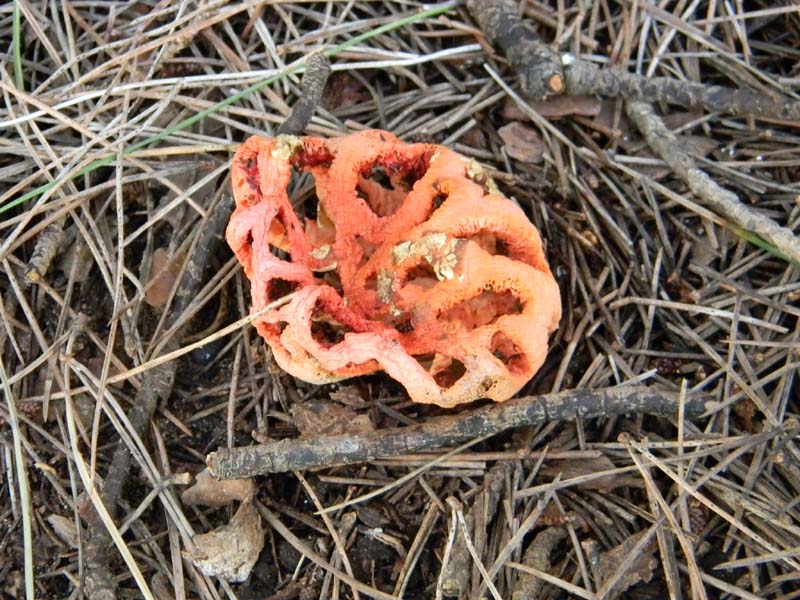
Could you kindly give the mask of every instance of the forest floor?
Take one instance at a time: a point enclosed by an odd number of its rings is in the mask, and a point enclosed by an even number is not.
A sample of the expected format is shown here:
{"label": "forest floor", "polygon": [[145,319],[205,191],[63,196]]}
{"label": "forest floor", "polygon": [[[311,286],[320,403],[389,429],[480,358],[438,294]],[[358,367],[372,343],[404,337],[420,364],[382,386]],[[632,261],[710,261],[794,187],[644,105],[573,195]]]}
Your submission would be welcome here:
{"label": "forest floor", "polygon": [[[517,71],[463,2],[419,16],[423,4],[411,1],[247,2],[38,2],[22,0],[0,6],[3,103],[0,107],[0,480],[0,598],[189,598],[289,599],[294,598],[796,598],[800,596],[800,423],[800,267],[791,259],[800,226],[800,119],[757,113],[760,97],[792,107],[800,91],[800,9],[789,2],[521,2],[521,16],[551,49],[600,68],[751,91],[743,109],[720,100],[712,111],[663,99],[648,106],[609,92],[554,94],[542,101],[526,97]],[[306,133],[327,138],[371,128],[388,131],[404,141],[441,144],[479,162],[539,229],[564,309],[545,363],[519,397],[587,390],[647,390],[680,399],[669,416],[618,410],[602,417],[556,420],[477,437],[459,447],[430,445],[415,454],[270,474],[184,494],[218,447],[397,428],[480,410],[486,401],[450,410],[411,402],[402,386],[381,372],[327,385],[308,384],[281,371],[249,323],[250,283],[221,235],[220,206],[229,202],[232,153],[249,135],[273,136],[302,96],[301,70],[311,54],[328,50],[333,69]],[[675,160],[675,153],[718,185],[704,197]],[[677,137],[646,136],[647,123],[662,123]],[[195,536],[222,527],[217,547]],[[693,402],[708,409],[700,417],[682,410]],[[750,218],[783,233],[771,237]],[[226,569],[244,582],[212,575]]]}

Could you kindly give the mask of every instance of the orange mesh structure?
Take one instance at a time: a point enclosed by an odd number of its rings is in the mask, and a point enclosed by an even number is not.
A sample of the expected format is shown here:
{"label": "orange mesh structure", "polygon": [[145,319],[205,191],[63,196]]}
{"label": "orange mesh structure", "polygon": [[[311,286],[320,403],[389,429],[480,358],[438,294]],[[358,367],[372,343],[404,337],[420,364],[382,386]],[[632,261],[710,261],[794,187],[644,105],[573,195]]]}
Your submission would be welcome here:
{"label": "orange mesh structure", "polygon": [[[280,367],[308,382],[325,383],[383,370],[405,387],[412,401],[449,407],[487,397],[498,402],[510,398],[535,374],[545,359],[549,335],[557,326],[561,313],[559,290],[544,257],[539,233],[515,203],[503,196],[475,162],[436,144],[406,144],[386,132],[373,130],[333,139],[288,136],[248,138],[235,155],[231,176],[237,206],[227,229],[227,239],[250,280],[254,313],[276,304],[254,320],[258,332],[269,344]],[[294,208],[287,192],[293,172],[313,174],[318,204],[311,211]]]}

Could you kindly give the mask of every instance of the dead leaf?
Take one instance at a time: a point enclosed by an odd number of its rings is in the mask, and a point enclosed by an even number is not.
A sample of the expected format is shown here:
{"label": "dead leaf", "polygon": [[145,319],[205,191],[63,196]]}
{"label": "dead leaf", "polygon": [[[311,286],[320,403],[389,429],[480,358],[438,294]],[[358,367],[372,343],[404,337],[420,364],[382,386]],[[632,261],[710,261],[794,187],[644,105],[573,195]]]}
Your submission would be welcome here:
{"label": "dead leaf", "polygon": [[252,499],[255,493],[255,486],[252,480],[247,479],[219,480],[215,479],[206,468],[196,476],[195,484],[181,493],[181,499],[184,504],[191,505],[201,505],[213,507],[225,506],[234,501],[246,502]]}
{"label": "dead leaf", "polygon": [[291,407],[291,413],[302,437],[311,437],[328,436],[349,433],[347,434],[365,433],[374,431],[374,427],[368,415],[356,413],[352,408],[341,406],[332,402],[321,400],[312,400]]}
{"label": "dead leaf", "polygon": [[733,404],[733,412],[741,423],[745,431],[751,434],[756,433],[755,422],[755,418],[758,413],[755,403],[749,398],[744,398]]}
{"label": "dead leaf", "polygon": [[94,506],[91,499],[87,493],[85,492],[79,494],[76,500],[76,507],[79,517],[90,526],[95,527],[104,527],[103,523]]}
{"label": "dead leaf", "polygon": [[[658,561],[654,555],[656,547],[654,535],[649,542],[639,553],[614,587],[615,592],[621,593],[640,582],[648,582],[652,579],[654,570],[658,567]],[[602,578],[606,580],[615,575],[630,552],[647,532],[642,531],[631,536],[621,544],[599,555],[599,568]]]}
{"label": "dead leaf", "polygon": [[538,134],[534,129],[516,121],[499,128],[498,133],[504,143],[505,150],[510,157],[523,162],[533,163],[537,163],[541,161],[544,150],[544,146],[542,141]]}
{"label": "dead leaf", "polygon": [[79,545],[77,532],[74,520],[55,514],[51,514],[46,519],[59,539],[72,548],[78,548]]}
{"label": "dead leaf", "polygon": [[545,508],[540,517],[541,523],[546,526],[565,527],[563,526],[571,525],[584,531],[589,531],[590,527],[585,518],[574,511],[569,511],[563,512],[554,502],[550,502]]}
{"label": "dead leaf", "polygon": [[485,150],[488,146],[486,136],[480,129],[472,128],[463,134],[460,141],[464,144],[472,148]]}
{"label": "dead leaf", "polygon": [[327,83],[324,90],[320,105],[329,110],[340,110],[360,103],[369,100],[369,94],[361,82],[345,72],[332,73]]}
{"label": "dead leaf", "polygon": [[[595,96],[579,96],[559,95],[540,102],[530,102],[529,107],[543,117],[550,119],[556,119],[572,115],[594,117],[600,112],[602,104]],[[523,112],[511,98],[507,98],[500,114],[507,120],[529,121],[529,117]]]}
{"label": "dead leaf", "polygon": [[207,533],[193,536],[192,541],[194,547],[183,554],[207,576],[217,576],[229,582],[241,582],[247,579],[264,545],[264,535],[260,516],[252,502],[243,502],[228,524]]}
{"label": "dead leaf", "polygon": [[[605,471],[613,470],[617,468],[606,455],[601,455],[596,457],[583,459],[568,459],[552,461],[548,461],[541,469],[542,474],[553,477],[561,473],[561,480],[566,480]],[[576,484],[577,488],[607,491],[621,487],[642,487],[642,480],[638,477],[622,475],[613,473]]]}
{"label": "dead leaf", "polygon": [[662,119],[666,127],[672,130],[681,128],[690,123],[694,122],[703,117],[704,113],[703,111],[687,111],[671,110],[662,116]]}
{"label": "dead leaf", "polygon": [[344,385],[335,390],[330,392],[329,396],[331,400],[343,405],[352,407],[361,408],[365,407],[367,403],[363,398],[356,385]]}
{"label": "dead leaf", "polygon": [[150,271],[150,278],[145,295],[146,302],[157,309],[164,306],[179,274],[185,258],[185,252],[181,250],[172,256],[168,248],[163,247],[154,250]]}

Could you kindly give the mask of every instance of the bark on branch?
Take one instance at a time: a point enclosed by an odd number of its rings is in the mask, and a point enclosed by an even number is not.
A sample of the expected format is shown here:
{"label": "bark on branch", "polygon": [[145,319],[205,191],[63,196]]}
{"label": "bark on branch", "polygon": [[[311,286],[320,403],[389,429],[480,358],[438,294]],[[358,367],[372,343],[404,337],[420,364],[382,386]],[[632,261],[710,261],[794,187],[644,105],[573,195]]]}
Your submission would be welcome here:
{"label": "bark on branch", "polygon": [[277,134],[285,134],[298,135],[302,134],[310,122],[314,112],[321,98],[326,83],[331,71],[330,62],[326,56],[320,53],[309,56],[307,67],[301,82],[301,95],[292,108],[290,114],[277,130]]}
{"label": "bark on branch", "polygon": [[522,86],[527,95],[537,100],[542,100],[548,95],[561,93],[565,87],[560,57],[540,40],[533,28],[519,17],[517,11],[518,3],[514,0],[498,0],[488,2],[484,0],[468,0],[467,7],[489,40],[501,48],[520,77]]}
{"label": "bark on branch", "polygon": [[774,98],[750,89],[737,89],[720,86],[711,86],[665,77],[646,77],[615,68],[600,68],[591,63],[568,54],[560,58],[564,64],[565,93],[572,95],[595,94],[607,97],[619,97],[647,102],[664,102],[692,109],[702,108],[708,111],[740,116],[750,116],[783,120],[800,120],[800,102],[787,98]]}
{"label": "bark on branch", "polygon": [[[358,463],[382,457],[391,457],[454,444],[489,434],[496,434],[509,429],[580,417],[591,418],[635,412],[663,416],[677,416],[680,396],[676,393],[659,391],[648,387],[622,387],[600,390],[581,389],[561,393],[522,397],[461,414],[432,419],[422,424],[361,434],[348,434],[310,439],[287,439],[265,444],[219,450],[208,455],[207,464],[212,474],[219,479],[233,479],[316,467]],[[687,419],[698,417],[708,409],[706,396],[685,398],[685,414]]]}

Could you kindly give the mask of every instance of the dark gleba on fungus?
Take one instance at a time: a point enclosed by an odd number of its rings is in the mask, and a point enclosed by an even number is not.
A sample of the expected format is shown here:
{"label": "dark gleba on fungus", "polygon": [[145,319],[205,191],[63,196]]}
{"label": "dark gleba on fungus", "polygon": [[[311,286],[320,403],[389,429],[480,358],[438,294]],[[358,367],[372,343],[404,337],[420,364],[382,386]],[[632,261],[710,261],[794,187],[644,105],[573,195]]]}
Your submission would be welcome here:
{"label": "dark gleba on fungus", "polygon": [[[545,259],[538,231],[515,203],[501,195],[477,163],[438,145],[403,143],[389,133],[373,130],[333,139],[287,136],[249,138],[237,152],[232,165],[232,184],[237,206],[227,230],[227,239],[250,280],[254,313],[291,293],[285,302],[259,316],[253,323],[271,348],[280,367],[307,382],[327,383],[383,369],[405,387],[412,401],[449,407],[487,397],[498,402],[509,399],[535,374],[545,359],[549,334],[557,327],[561,313],[559,291]],[[318,202],[314,218],[297,214],[287,194],[293,171],[313,174]]]}

